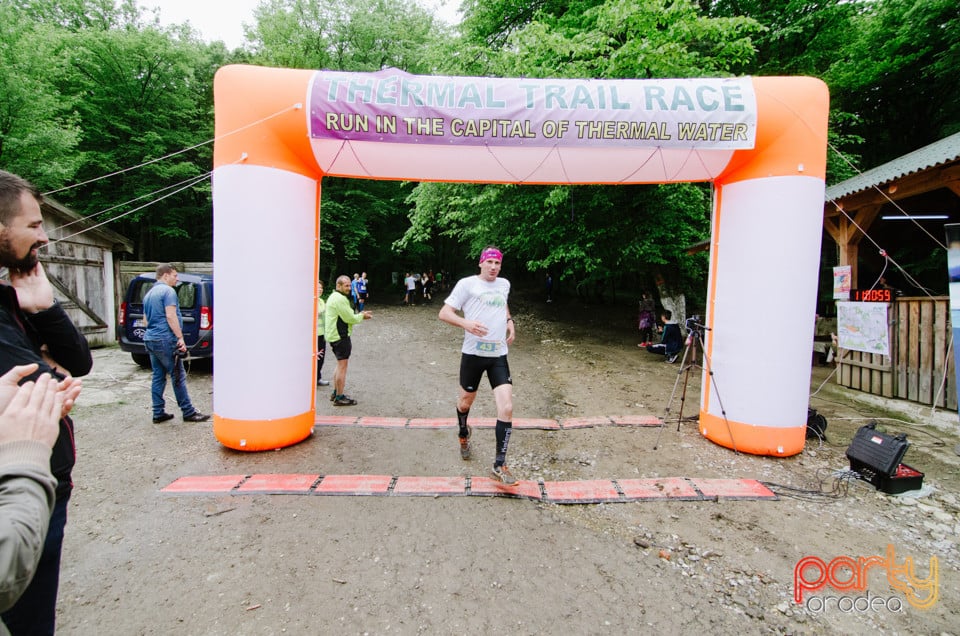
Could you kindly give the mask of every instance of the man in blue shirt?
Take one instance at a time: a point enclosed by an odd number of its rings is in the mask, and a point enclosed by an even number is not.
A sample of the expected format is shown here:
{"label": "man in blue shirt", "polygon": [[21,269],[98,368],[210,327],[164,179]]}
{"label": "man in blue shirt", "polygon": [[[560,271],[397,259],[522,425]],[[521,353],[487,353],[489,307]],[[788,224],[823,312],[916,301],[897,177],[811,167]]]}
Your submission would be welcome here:
{"label": "man in blue shirt", "polygon": [[151,391],[154,424],[173,420],[173,415],[165,412],[164,392],[168,374],[172,379],[174,393],[185,422],[205,422],[211,417],[198,412],[192,404],[186,387],[186,375],[181,356],[186,354],[187,350],[182,331],[182,318],[177,294],[175,290],[178,280],[178,272],[172,265],[164,263],[156,266],[156,282],[146,295],[143,302],[147,327],[144,337],[144,344],[149,353],[153,372]]}
{"label": "man in blue shirt", "polygon": [[359,303],[358,288],[360,277],[359,273],[355,273],[351,282],[350,287],[350,294],[351,306],[359,311],[357,308]]}
{"label": "man in blue shirt", "polygon": [[363,272],[360,277],[355,283],[355,288],[357,300],[356,303],[356,308],[358,312],[363,312],[368,296],[367,282],[366,272]]}

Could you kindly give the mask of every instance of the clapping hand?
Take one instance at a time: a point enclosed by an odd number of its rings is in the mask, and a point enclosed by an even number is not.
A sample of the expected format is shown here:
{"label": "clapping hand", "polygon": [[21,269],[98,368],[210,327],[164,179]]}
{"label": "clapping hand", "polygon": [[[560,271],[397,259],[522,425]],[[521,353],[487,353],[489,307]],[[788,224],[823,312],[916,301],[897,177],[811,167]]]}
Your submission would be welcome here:
{"label": "clapping hand", "polygon": [[64,407],[64,393],[55,379],[47,374],[41,374],[36,381],[30,381],[18,386],[20,380],[37,370],[38,364],[16,366],[0,378],[0,444],[19,441],[39,441],[52,448],[59,434],[59,420]]}

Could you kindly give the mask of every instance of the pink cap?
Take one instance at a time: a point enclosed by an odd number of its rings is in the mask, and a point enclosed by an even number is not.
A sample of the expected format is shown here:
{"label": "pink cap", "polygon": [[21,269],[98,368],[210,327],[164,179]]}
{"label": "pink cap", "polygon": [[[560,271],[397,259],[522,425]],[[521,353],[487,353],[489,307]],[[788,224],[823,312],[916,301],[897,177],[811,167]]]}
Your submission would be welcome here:
{"label": "pink cap", "polygon": [[493,258],[502,261],[502,253],[500,250],[493,248],[489,248],[484,250],[481,254],[479,262],[482,263],[486,260]]}

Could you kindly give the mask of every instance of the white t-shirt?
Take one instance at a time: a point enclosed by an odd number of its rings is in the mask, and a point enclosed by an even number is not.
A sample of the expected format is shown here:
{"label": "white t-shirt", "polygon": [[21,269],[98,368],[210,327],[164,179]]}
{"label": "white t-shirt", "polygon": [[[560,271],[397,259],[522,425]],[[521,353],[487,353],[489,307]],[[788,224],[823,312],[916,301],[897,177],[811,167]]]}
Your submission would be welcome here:
{"label": "white t-shirt", "polygon": [[489,283],[476,275],[459,280],[444,303],[458,310],[462,310],[466,319],[479,321],[487,327],[488,333],[482,338],[465,331],[462,352],[483,357],[496,357],[507,355],[508,350],[506,336],[507,301],[510,289],[509,281],[499,277]]}

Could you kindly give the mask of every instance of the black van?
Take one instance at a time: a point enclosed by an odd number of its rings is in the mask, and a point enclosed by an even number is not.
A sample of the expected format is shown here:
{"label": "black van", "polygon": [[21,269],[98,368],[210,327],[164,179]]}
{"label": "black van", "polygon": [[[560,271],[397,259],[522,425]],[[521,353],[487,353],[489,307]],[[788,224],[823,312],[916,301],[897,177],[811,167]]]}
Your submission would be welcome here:
{"label": "black van", "polygon": [[[213,277],[208,274],[178,273],[178,283],[176,287],[183,323],[183,334],[190,358],[213,358]],[[151,368],[149,355],[142,340],[147,326],[143,311],[143,298],[156,281],[155,273],[145,273],[137,276],[129,282],[120,310],[118,323],[120,332],[119,338],[121,350],[131,353],[133,360],[142,367]]]}

